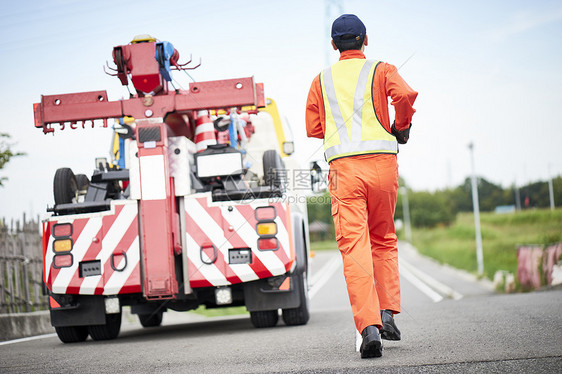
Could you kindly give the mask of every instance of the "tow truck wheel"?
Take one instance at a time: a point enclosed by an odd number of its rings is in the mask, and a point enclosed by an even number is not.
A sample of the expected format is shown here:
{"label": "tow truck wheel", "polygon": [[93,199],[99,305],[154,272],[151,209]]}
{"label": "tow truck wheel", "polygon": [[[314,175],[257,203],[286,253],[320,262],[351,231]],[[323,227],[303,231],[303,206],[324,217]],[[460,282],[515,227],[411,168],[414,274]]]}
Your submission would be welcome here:
{"label": "tow truck wheel", "polygon": [[64,326],[62,327],[55,327],[55,330],[60,340],[64,343],[68,343],[81,342],[86,340],[88,336],[88,326]]}
{"label": "tow truck wheel", "polygon": [[163,318],[163,311],[158,311],[153,313],[147,314],[138,314],[138,317],[140,322],[143,327],[156,327],[161,325]]}
{"label": "tow truck wheel", "polygon": [[255,328],[265,328],[272,327],[276,326],[279,317],[277,310],[272,310],[270,311],[260,311],[250,312],[251,321]]}
{"label": "tow truck wheel", "polygon": [[106,314],[106,324],[102,325],[92,325],[88,327],[89,333],[93,340],[108,340],[113,339],[117,337],[119,333],[121,324],[121,312],[114,314]]}
{"label": "tow truck wheel", "polygon": [[54,178],[53,189],[54,195],[55,205],[63,204],[72,203],[78,189],[78,185],[76,177],[70,168],[59,168],[56,172]]}
{"label": "tow truck wheel", "polygon": [[284,190],[286,186],[286,175],[285,166],[283,161],[279,155],[276,150],[266,150],[263,155],[263,161],[264,181],[266,186],[270,186],[278,188]]}
{"label": "tow truck wheel", "polygon": [[309,310],[308,284],[306,270],[303,274],[295,276],[295,277],[291,279],[297,282],[297,286],[299,290],[300,296],[300,306],[296,308],[286,309],[282,309],[282,317],[285,324],[290,326],[299,325],[303,325],[307,323],[310,317]]}
{"label": "tow truck wheel", "polygon": [[74,177],[76,177],[77,185],[78,190],[81,191],[87,190],[90,183],[90,182],[88,178],[85,174],[78,174]]}

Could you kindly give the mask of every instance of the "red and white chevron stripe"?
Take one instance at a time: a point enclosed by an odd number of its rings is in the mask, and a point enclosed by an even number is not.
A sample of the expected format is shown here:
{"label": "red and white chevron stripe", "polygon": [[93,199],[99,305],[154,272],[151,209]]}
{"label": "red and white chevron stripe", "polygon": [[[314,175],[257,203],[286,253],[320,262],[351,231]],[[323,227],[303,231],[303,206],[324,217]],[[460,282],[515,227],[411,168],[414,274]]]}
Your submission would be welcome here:
{"label": "red and white chevron stripe", "polygon": [[[185,199],[187,252],[189,269],[189,278],[191,287],[221,286],[250,281],[283,274],[290,270],[295,258],[290,228],[290,213],[288,204],[280,202],[270,202],[266,199],[256,200],[249,204],[236,204],[232,202],[213,203],[209,194],[202,194],[197,197]],[[254,211],[258,207],[268,205],[276,207],[277,216],[275,220],[278,228],[277,237],[279,241],[279,248],[275,250],[262,251],[257,248],[258,235],[256,231],[257,222]],[[249,247],[252,251],[252,264],[229,264],[229,249]],[[210,263],[214,256],[213,250],[202,252],[201,247],[215,245],[217,254],[216,261]]]}
{"label": "red and white chevron stripe", "polygon": [[[45,255],[44,268],[46,282],[52,292],[60,294],[80,294],[113,295],[123,293],[130,293],[141,292],[139,239],[138,226],[138,210],[136,201],[117,200],[112,202],[112,209],[106,212],[87,214],[52,217],[47,224],[46,234],[48,238],[44,251]],[[73,264],[69,267],[57,269],[52,266],[54,253],[52,248],[54,239],[51,235],[53,226],[58,223],[72,223],[73,230],[72,234],[73,246],[71,252],[73,259]],[[79,262],[101,260],[102,268],[101,275],[88,276],[81,278],[79,274]],[[112,254],[121,254],[123,251],[126,255],[126,267],[124,256],[118,255],[114,263],[114,267],[123,271],[116,271],[111,267]]]}
{"label": "red and white chevron stripe", "polygon": [[[249,204],[238,204],[231,202],[212,203],[210,193],[204,193],[185,198],[185,213],[186,247],[183,254],[187,257],[190,284],[192,288],[229,285],[284,274],[292,268],[295,257],[292,239],[289,204],[281,202],[271,202],[266,199],[256,200]],[[53,217],[48,221],[45,234],[45,280],[52,292],[59,294],[110,295],[142,292],[141,284],[138,209],[137,200],[117,200],[112,202],[112,210],[98,213]],[[259,238],[256,229],[255,209],[264,206],[274,206],[276,210],[277,235],[280,247],[276,250],[259,250],[257,244]],[[57,223],[69,223],[73,226],[72,245],[73,264],[69,267],[57,269],[52,266],[54,237],[50,234]],[[248,264],[229,264],[229,249],[250,248],[252,252],[252,262]],[[101,260],[102,267],[101,275],[79,276],[79,262]],[[116,271],[111,267],[112,254],[121,254],[126,253],[127,260],[122,256],[117,257],[113,267],[124,271]],[[202,251],[201,247],[216,247],[216,261],[211,261],[215,256],[213,249]]]}

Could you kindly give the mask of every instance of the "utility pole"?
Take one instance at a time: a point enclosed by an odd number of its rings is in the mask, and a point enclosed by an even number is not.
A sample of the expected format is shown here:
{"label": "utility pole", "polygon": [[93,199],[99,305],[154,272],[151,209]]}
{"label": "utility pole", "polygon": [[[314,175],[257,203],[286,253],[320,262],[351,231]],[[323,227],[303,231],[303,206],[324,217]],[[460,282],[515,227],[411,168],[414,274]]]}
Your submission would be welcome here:
{"label": "utility pole", "polygon": [[325,14],[325,30],[324,37],[326,41],[324,44],[325,54],[325,66],[331,66],[331,55],[333,51],[330,44],[331,40],[331,26],[333,21],[338,17],[343,14],[343,5],[341,0],[324,0]]}
{"label": "utility pole", "polygon": [[405,224],[405,231],[406,241],[411,244],[412,242],[412,236],[411,227],[410,214],[407,188],[405,186],[399,188],[403,198],[402,204],[403,206],[403,212]]}
{"label": "utility pole", "polygon": [[483,256],[482,241],[480,224],[479,207],[479,203],[477,181],[476,177],[475,168],[473,149],[474,146],[472,142],[468,146],[471,156],[472,178],[471,176],[472,184],[472,194],[475,226],[476,252],[477,258],[478,274],[481,275],[483,274]]}
{"label": "utility pole", "polygon": [[514,185],[515,193],[515,197],[516,209],[517,211],[521,211],[520,193],[519,188],[517,184],[517,182],[516,181]]}
{"label": "utility pole", "polygon": [[554,210],[555,208],[554,195],[553,191],[553,187],[552,176],[550,170],[550,165],[548,165],[548,170],[549,178],[548,183],[549,189],[550,207],[551,210]]}

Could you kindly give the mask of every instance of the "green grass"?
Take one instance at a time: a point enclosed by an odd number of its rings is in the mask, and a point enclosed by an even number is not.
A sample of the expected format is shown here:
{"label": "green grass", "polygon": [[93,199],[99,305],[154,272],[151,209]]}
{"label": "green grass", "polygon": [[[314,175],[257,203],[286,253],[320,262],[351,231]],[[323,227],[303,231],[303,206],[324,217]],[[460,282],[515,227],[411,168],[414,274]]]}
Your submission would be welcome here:
{"label": "green grass", "polygon": [[[517,270],[517,246],[525,244],[532,244],[547,245],[555,242],[562,241],[562,209],[552,210],[531,210],[507,214],[481,213],[481,225],[484,266],[484,275],[491,279],[497,270],[506,270],[515,274]],[[476,273],[477,269],[474,218],[472,214],[462,213],[457,216],[456,220],[451,226],[428,229],[417,228],[413,230],[413,244],[423,254],[434,258],[440,262],[449,264],[455,267]]]}
{"label": "green grass", "polygon": [[[546,245],[562,241],[562,207],[553,211],[548,209],[534,210],[528,210],[507,214],[481,213],[481,228],[483,245],[484,275],[491,280],[497,270],[506,270],[516,275],[517,269],[517,249],[519,245],[530,244]],[[474,217],[472,213],[459,213],[454,223],[448,227],[424,228],[413,228],[413,244],[421,253],[438,261],[476,274],[477,270]],[[311,242],[312,251],[320,250],[336,249],[337,245],[334,239],[326,241]],[[400,239],[404,238],[403,232],[398,232]]]}
{"label": "green grass", "polygon": [[321,250],[334,250],[338,248],[337,243],[334,238],[334,240],[330,240],[322,241],[311,242],[311,249],[312,251]]}
{"label": "green grass", "polygon": [[230,307],[218,308],[214,308],[208,309],[204,306],[201,306],[196,309],[190,312],[209,317],[214,317],[234,315],[240,315],[249,314],[245,306]]}

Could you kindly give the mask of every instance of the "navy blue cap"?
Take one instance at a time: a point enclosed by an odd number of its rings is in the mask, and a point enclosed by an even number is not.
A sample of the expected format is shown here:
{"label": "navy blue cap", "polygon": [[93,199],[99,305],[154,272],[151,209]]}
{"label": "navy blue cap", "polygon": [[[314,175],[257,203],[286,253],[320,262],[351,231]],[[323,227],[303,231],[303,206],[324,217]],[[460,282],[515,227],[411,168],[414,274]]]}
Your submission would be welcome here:
{"label": "navy blue cap", "polygon": [[333,22],[331,32],[331,36],[334,41],[342,41],[341,37],[345,35],[351,35],[355,36],[358,40],[362,38],[366,35],[366,28],[362,21],[356,16],[352,14],[344,14],[339,17]]}

